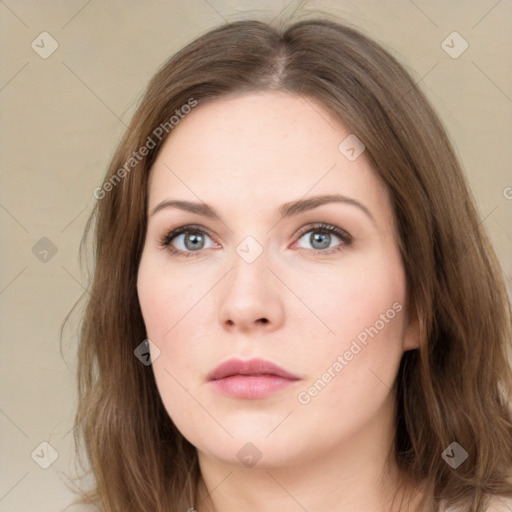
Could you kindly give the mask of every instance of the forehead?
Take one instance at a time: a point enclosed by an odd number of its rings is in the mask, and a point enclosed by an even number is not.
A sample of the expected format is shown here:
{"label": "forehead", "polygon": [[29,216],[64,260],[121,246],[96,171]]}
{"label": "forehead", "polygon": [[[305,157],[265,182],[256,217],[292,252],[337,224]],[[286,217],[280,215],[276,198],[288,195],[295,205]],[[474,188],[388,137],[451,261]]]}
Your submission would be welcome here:
{"label": "forehead", "polygon": [[161,149],[151,171],[149,194],[149,208],[170,196],[190,200],[203,200],[219,209],[236,203],[241,207],[268,207],[310,195],[338,193],[372,204],[377,208],[389,208],[386,189],[369,164],[364,152],[353,161],[348,159],[339,144],[353,136],[344,124],[329,113],[323,105],[313,98],[278,92],[261,92],[219,99],[195,107],[173,130]]}

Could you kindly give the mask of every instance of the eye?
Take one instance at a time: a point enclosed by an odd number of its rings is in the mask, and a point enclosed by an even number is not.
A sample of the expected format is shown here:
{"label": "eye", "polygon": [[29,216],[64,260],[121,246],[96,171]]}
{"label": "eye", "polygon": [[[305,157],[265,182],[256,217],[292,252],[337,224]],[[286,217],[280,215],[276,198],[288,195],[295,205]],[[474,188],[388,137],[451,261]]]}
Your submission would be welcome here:
{"label": "eye", "polygon": [[174,254],[185,257],[192,256],[204,249],[208,248],[205,244],[206,238],[212,239],[205,230],[198,226],[189,225],[179,227],[166,234],[160,241],[160,246],[169,250]]}
{"label": "eye", "polygon": [[[210,248],[216,245],[206,230],[200,226],[192,225],[186,225],[174,229],[163,237],[160,241],[161,248],[167,248],[170,252],[179,257],[185,257],[194,256],[199,253],[204,249]],[[311,244],[313,252],[324,255],[333,253],[342,250],[353,242],[352,236],[344,230],[332,225],[322,223],[312,226],[308,226],[300,231],[297,243],[303,238]],[[205,245],[207,239],[212,240],[210,246]],[[336,238],[341,242],[337,244],[332,245]]]}
{"label": "eye", "polygon": [[[305,230],[303,229],[299,235],[298,243],[301,239],[305,239],[311,246],[313,251],[317,253],[330,254],[341,250],[352,243],[352,236],[344,230],[332,225],[326,224],[317,224],[319,225],[310,226]],[[333,246],[332,243],[336,237],[341,242]]]}

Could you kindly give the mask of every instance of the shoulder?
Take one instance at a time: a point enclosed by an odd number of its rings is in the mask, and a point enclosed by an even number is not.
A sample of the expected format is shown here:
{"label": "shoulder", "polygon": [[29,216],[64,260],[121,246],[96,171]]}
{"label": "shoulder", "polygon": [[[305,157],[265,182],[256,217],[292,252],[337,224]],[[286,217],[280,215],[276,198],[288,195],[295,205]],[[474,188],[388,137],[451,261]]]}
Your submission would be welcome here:
{"label": "shoulder", "polygon": [[512,498],[507,498],[496,496],[491,499],[489,507],[487,508],[485,512],[512,512]]}
{"label": "shoulder", "polygon": [[[484,512],[512,512],[512,498],[507,498],[499,496],[494,496],[489,500],[489,504]],[[459,507],[455,508],[451,507],[446,508],[442,508],[443,512],[465,512]]]}

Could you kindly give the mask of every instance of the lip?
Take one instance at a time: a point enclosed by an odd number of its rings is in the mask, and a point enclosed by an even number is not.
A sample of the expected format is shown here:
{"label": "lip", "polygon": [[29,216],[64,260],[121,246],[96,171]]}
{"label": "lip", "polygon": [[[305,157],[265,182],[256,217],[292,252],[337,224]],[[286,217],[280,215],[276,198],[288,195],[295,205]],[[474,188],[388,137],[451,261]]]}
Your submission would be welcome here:
{"label": "lip", "polygon": [[273,394],[291,385],[301,378],[269,361],[261,359],[253,359],[245,361],[235,358],[226,361],[220,365],[207,375],[207,380],[217,392],[232,397],[242,399],[251,399],[264,398]]}

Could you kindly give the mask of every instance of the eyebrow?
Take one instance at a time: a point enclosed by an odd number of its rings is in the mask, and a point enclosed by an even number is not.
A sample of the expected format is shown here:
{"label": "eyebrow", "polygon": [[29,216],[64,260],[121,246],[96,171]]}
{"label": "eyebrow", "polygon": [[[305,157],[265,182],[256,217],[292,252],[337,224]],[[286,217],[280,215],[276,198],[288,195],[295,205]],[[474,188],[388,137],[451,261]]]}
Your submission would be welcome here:
{"label": "eyebrow", "polygon": [[[279,208],[280,220],[299,214],[329,203],[341,203],[351,205],[356,207],[362,211],[375,223],[375,219],[367,207],[355,199],[336,194],[327,194],[289,202],[284,204]],[[162,200],[150,213],[150,217],[162,209],[173,207],[210,218],[221,219],[215,209],[205,203],[176,200]]]}

